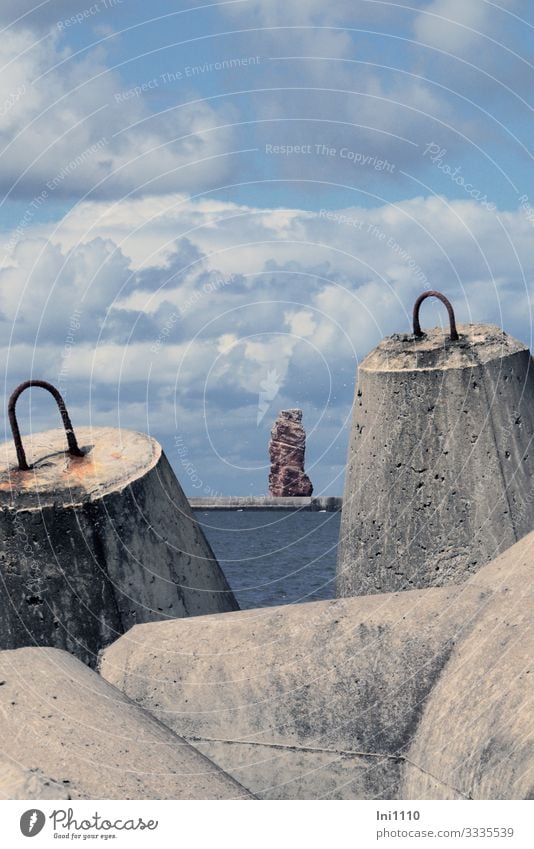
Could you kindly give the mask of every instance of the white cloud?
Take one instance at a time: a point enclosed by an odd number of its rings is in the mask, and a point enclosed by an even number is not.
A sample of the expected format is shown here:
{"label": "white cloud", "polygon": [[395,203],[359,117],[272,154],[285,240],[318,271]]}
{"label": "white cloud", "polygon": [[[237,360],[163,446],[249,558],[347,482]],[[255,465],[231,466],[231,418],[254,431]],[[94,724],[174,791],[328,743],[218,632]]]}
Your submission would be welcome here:
{"label": "white cloud", "polygon": [[[221,12],[229,16],[240,18],[253,13],[265,26],[290,25],[324,25],[337,23],[348,26],[357,26],[364,21],[373,20],[389,20],[400,12],[395,5],[370,3],[365,0],[332,0],[328,4],[321,0],[301,0],[297,3],[288,3],[283,0],[251,0],[246,4],[229,5],[221,7]],[[421,0],[415,0],[414,5],[419,5]]]}
{"label": "white cloud", "polygon": [[141,97],[124,97],[125,85],[120,76],[107,67],[105,54],[97,48],[89,57],[73,58],[69,50],[59,45],[57,34],[38,42],[30,31],[17,29],[3,34],[0,44],[0,63],[4,65],[3,82],[5,101],[0,129],[0,185],[13,196],[35,197],[45,192],[45,203],[51,198],[81,196],[90,191],[96,196],[108,197],[133,192],[145,194],[197,189],[223,177],[235,166],[230,153],[234,148],[232,129],[216,129],[217,125],[230,123],[231,108],[216,110],[201,100],[160,115],[150,113]]}
{"label": "white cloud", "polygon": [[[49,28],[55,26],[57,22],[73,15],[77,15],[95,4],[89,3],[85,0],[2,0],[0,7],[0,22],[9,27],[42,28]],[[104,3],[100,6],[104,11]],[[85,19],[91,20],[92,15]]]}
{"label": "white cloud", "polygon": [[[110,218],[111,203],[82,204],[68,224],[69,245],[50,244],[28,231],[13,255],[14,264],[0,272],[0,323],[4,340],[14,332],[13,347],[1,349],[8,387],[29,376],[63,380],[78,419],[139,427],[147,397],[145,428],[163,439],[170,439],[178,421],[183,433],[199,468],[211,458],[220,485],[227,487],[239,452],[253,462],[259,427],[269,429],[269,415],[258,421],[258,396],[269,374],[276,373],[280,390],[272,406],[303,406],[309,430],[323,414],[339,428],[351,409],[355,363],[387,333],[409,331],[411,307],[418,293],[429,286],[442,290],[453,300],[459,321],[493,321],[528,342],[531,334],[532,226],[523,210],[498,216],[471,200],[448,202],[442,197],[422,198],[372,209],[354,207],[316,214],[300,210],[256,210],[234,204],[212,206],[181,197],[166,216],[152,198],[121,201]],[[148,223],[136,233],[136,244],[145,246],[133,266],[125,246],[135,243],[124,238],[144,217]],[[423,326],[444,321],[440,306],[425,304]],[[118,221],[103,239],[98,221]],[[231,422],[243,429],[239,446],[229,432]],[[71,316],[79,310],[78,326],[71,331]],[[213,213],[224,220],[220,228],[213,228]],[[205,419],[209,424],[210,442],[206,443]],[[161,250],[149,258],[159,239]],[[224,458],[214,458],[212,444]]]}
{"label": "white cloud", "polygon": [[[498,36],[503,24],[503,19],[499,14],[495,4],[480,0],[432,0],[424,9],[415,20],[414,28],[417,38],[427,44],[458,55],[468,53],[476,43],[479,49],[488,46],[483,35]],[[516,0],[503,0],[497,5],[504,9],[517,6]],[[476,62],[477,56],[469,56]]]}
{"label": "white cloud", "polygon": [[[512,287],[523,302],[527,295],[522,275],[534,272],[531,248],[532,226],[523,211],[497,216],[471,201],[446,201],[443,197],[419,198],[370,210],[356,207],[315,213],[296,210],[257,210],[220,203],[216,208],[180,197],[180,204],[151,220],[154,199],[124,201],[115,205],[112,220],[105,213],[112,206],[103,202],[81,205],[52,243],[29,233],[15,249],[11,265],[0,272],[0,308],[5,328],[14,326],[18,339],[38,339],[38,343],[63,338],[71,314],[78,309],[84,314],[77,338],[108,345],[130,336],[130,344],[145,346],[161,337],[159,348],[166,352],[171,344],[210,344],[215,355],[231,353],[265,366],[277,351],[286,360],[299,337],[322,341],[329,356],[334,351],[342,326],[361,355],[377,336],[406,326],[412,301],[419,291],[429,286],[445,289],[457,302],[459,312],[468,319],[496,317],[508,304],[498,295],[503,286]],[[127,250],[129,229],[136,232],[137,256],[133,264]],[[213,229],[213,212],[223,221],[217,231]],[[175,348],[164,372],[176,358]],[[138,228],[143,216],[147,226]],[[283,333],[290,341],[282,344]]]}
{"label": "white cloud", "polygon": [[284,318],[286,323],[289,327],[291,333],[298,337],[303,337],[303,338],[311,336],[317,328],[317,325],[314,316],[311,312],[302,309],[301,311],[289,313],[285,313]]}

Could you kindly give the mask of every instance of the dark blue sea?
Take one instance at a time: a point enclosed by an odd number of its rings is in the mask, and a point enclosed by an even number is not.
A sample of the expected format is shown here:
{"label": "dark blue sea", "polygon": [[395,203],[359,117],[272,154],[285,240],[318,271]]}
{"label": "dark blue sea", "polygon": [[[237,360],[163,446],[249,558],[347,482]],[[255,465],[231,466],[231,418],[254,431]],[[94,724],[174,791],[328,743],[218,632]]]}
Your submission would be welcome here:
{"label": "dark blue sea", "polygon": [[341,512],[326,512],[255,510],[196,510],[195,514],[205,533],[242,609],[285,604],[332,598],[335,594],[335,571]]}

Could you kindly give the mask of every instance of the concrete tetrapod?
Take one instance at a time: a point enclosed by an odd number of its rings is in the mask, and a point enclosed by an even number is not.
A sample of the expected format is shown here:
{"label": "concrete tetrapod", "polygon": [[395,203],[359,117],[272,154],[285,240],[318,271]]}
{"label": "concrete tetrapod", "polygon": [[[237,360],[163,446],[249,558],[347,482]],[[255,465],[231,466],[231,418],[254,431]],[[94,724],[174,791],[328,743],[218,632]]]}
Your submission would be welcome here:
{"label": "concrete tetrapod", "polygon": [[458,325],[459,339],[453,342],[440,328],[421,336],[396,334],[386,338],[360,363],[348,452],[337,567],[337,596],[348,596],[436,586],[462,581],[534,528],[534,449],[534,368],[528,347],[491,325]]}
{"label": "concrete tetrapod", "polygon": [[534,799],[534,590],[532,580],[534,565],[534,532],[470,578],[469,586],[491,594],[466,637],[459,641],[444,672],[431,693],[409,753],[409,761],[419,765],[417,770],[408,765],[405,771],[402,793],[405,798],[433,798]]}
{"label": "concrete tetrapod", "polygon": [[56,781],[43,774],[39,768],[25,768],[0,756],[0,800],[17,799],[47,799],[58,800],[71,798],[69,794],[68,785]]}
{"label": "concrete tetrapod", "polygon": [[66,451],[64,431],[52,430],[26,438],[30,470],[19,471],[12,442],[0,446],[0,648],[8,649],[31,645],[64,647],[88,664],[95,665],[98,651],[138,622],[235,610],[238,606],[159,443],[151,437],[131,431],[97,427],[76,429],[83,456],[75,458]]}
{"label": "concrete tetrapod", "polygon": [[[102,653],[101,674],[205,753],[260,798],[448,798],[451,794],[463,798],[527,798],[532,792],[532,780],[525,768],[533,760],[524,737],[533,724],[527,708],[529,676],[519,671],[526,658],[532,606],[526,605],[533,562],[534,532],[464,585],[320,602],[137,626]],[[497,685],[504,680],[506,693]]]}
{"label": "concrete tetrapod", "polygon": [[3,708],[0,714],[2,753],[0,764],[0,798],[53,799],[224,799],[250,798],[250,794],[233,779],[78,660],[60,649],[26,648],[0,652],[0,692]]}

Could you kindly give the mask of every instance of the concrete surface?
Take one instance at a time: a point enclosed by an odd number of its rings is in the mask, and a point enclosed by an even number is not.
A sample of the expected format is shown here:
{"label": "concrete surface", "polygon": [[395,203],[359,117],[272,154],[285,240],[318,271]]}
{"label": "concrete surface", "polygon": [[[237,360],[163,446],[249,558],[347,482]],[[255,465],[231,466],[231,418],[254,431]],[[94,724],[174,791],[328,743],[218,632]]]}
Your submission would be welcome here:
{"label": "concrete surface", "polygon": [[49,799],[53,800],[70,799],[68,785],[54,781],[47,776],[38,768],[26,769],[13,762],[0,758],[0,800],[18,800]]}
{"label": "concrete surface", "polygon": [[136,626],[102,654],[101,674],[205,753],[260,798],[507,798],[532,798],[532,753],[529,741],[533,723],[526,704],[533,691],[525,664],[531,661],[532,607],[529,603],[534,551],[534,532],[462,585],[343,599]]}
{"label": "concrete surface", "polygon": [[350,596],[444,585],[463,581],[534,528],[534,370],[528,348],[496,327],[488,325],[459,325],[460,341],[452,343],[441,329],[430,330],[421,340],[398,334],[386,338],[360,364],[349,445],[337,567],[337,596]]}
{"label": "concrete surface", "polygon": [[8,649],[31,645],[63,647],[90,665],[95,665],[98,651],[135,623],[237,609],[237,604],[159,443],[144,434],[110,428],[77,428],[78,442],[87,451],[82,459],[65,454],[65,435],[61,428],[25,438],[28,461],[34,465],[28,472],[19,472],[12,443],[0,446],[0,648]]}
{"label": "concrete surface", "polygon": [[0,764],[0,797],[35,799],[204,799],[251,798],[248,793],[215,765],[75,658],[57,649],[27,648],[0,652],[0,735],[3,743]]}
{"label": "concrete surface", "polygon": [[492,593],[468,634],[456,645],[445,671],[432,692],[408,755],[409,762],[418,763],[419,769],[408,768],[405,772],[402,791],[404,798],[429,798],[534,799],[534,604],[532,578],[534,567],[534,532],[473,577],[469,585]]}

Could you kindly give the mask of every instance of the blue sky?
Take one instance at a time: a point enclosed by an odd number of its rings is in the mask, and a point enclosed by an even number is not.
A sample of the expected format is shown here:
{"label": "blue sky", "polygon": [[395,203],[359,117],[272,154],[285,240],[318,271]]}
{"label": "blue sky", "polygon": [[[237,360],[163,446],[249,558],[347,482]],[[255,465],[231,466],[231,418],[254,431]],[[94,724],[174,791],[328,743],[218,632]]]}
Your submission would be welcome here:
{"label": "blue sky", "polygon": [[[61,382],[76,422],[115,425],[148,431],[161,440],[186,490],[197,495],[266,492],[268,433],[279,408],[302,406],[308,437],[308,467],[317,493],[339,494],[342,490],[349,416],[358,361],[387,333],[408,330],[412,302],[423,288],[439,288],[452,298],[460,321],[496,323],[530,345],[534,222],[532,151],[533,9],[526,1],[436,0],[406,4],[374,0],[303,0],[297,4],[268,0],[211,4],[156,2],[58,0],[37,5],[23,0],[4,0],[0,11],[2,82],[0,105],[0,320],[3,332],[4,394],[28,376]],[[43,399],[20,411],[27,429],[54,426],[53,411]],[[424,306],[427,323],[442,321],[437,307]]]}

